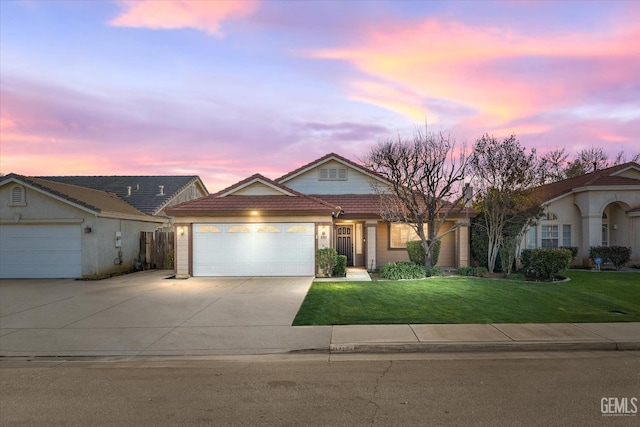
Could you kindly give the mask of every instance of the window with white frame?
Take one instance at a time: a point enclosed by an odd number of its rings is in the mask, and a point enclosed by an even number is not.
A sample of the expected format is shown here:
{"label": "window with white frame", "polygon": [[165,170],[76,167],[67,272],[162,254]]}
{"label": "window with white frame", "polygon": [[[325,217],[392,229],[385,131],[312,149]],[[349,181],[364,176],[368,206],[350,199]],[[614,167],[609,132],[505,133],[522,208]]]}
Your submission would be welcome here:
{"label": "window with white frame", "polygon": [[529,249],[533,249],[537,247],[537,226],[532,226],[527,230],[526,237],[526,248]]}
{"label": "window with white frame", "polygon": [[563,224],[563,229],[562,227],[563,232],[562,239],[562,245],[565,247],[571,247],[572,245],[572,240],[571,225],[569,224]]}
{"label": "window with white frame", "polygon": [[558,225],[542,225],[541,228],[541,248],[553,248],[558,247]]}

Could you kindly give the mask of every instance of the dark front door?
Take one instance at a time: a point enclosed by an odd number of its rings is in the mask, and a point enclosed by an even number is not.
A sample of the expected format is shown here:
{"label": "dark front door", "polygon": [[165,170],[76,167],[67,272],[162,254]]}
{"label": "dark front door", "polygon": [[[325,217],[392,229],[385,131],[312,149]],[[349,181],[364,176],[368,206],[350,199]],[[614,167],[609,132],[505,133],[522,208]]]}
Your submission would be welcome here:
{"label": "dark front door", "polygon": [[338,225],[337,228],[337,247],[336,249],[339,255],[343,255],[347,257],[347,266],[353,266],[353,238],[353,225]]}

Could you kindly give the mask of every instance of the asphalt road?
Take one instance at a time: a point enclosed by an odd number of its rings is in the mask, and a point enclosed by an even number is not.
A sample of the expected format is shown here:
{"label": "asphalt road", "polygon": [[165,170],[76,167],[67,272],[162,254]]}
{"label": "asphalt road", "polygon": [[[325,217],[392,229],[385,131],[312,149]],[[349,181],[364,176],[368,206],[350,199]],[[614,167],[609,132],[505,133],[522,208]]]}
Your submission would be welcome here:
{"label": "asphalt road", "polygon": [[0,425],[135,426],[183,425],[188,426],[308,425],[315,426],[387,426],[476,425],[499,426],[535,425],[589,426],[594,425],[640,425],[640,352],[604,352],[554,353],[525,353],[410,355],[322,355],[254,356],[194,358],[118,359],[45,360],[0,359]]}

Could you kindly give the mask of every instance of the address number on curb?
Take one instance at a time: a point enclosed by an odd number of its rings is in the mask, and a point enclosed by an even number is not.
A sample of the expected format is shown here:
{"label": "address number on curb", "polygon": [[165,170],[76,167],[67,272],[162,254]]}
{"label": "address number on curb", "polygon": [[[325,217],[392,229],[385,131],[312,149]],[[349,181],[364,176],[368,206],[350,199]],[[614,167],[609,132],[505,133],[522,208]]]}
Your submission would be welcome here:
{"label": "address number on curb", "polygon": [[330,346],[330,350],[334,352],[352,352],[355,350],[355,346],[352,344],[333,344]]}

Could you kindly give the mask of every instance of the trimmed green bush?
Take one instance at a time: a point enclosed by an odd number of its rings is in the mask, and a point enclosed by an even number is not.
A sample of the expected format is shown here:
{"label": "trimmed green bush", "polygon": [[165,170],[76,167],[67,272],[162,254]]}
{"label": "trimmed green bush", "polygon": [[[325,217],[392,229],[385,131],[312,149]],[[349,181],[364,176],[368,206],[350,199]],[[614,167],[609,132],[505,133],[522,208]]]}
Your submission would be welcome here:
{"label": "trimmed green bush", "polygon": [[478,277],[487,277],[488,275],[488,271],[487,267],[481,266],[477,267],[475,267],[475,275]]}
{"label": "trimmed green bush", "polygon": [[455,272],[457,275],[464,276],[474,276],[476,275],[475,268],[473,267],[458,267]]}
{"label": "trimmed green bush", "polygon": [[[425,252],[422,246],[421,241],[417,240],[415,241],[407,241],[406,246],[410,261],[416,264],[424,265]],[[433,264],[436,265],[437,264],[441,247],[441,241],[437,240],[432,248],[433,260],[434,260]]]}
{"label": "trimmed green bush", "polygon": [[529,269],[537,277],[541,279],[551,281],[557,276],[559,272],[568,268],[572,258],[571,250],[559,248],[542,248],[532,250]]}
{"label": "trimmed green bush", "polygon": [[427,277],[439,276],[443,276],[443,270],[438,267],[433,267],[431,268],[426,270],[425,273]]}
{"label": "trimmed green bush", "polygon": [[589,257],[593,260],[598,257],[602,258],[604,262],[609,262],[613,264],[617,270],[620,270],[626,263],[630,261],[632,251],[630,247],[616,246],[597,246],[595,247],[590,247],[590,252]]}
{"label": "trimmed green bush", "polygon": [[399,262],[395,263],[389,263],[379,268],[379,273],[381,277],[389,280],[412,279],[420,279],[425,277],[425,271],[422,265],[410,262]]}
{"label": "trimmed green bush", "polygon": [[485,267],[461,267],[457,269],[456,269],[455,273],[458,275],[465,276],[482,277],[486,277],[488,273],[488,269]]}
{"label": "trimmed green bush", "polygon": [[324,248],[316,250],[316,265],[322,270],[324,277],[329,277],[337,263],[338,255],[337,251],[332,248]]}
{"label": "trimmed green bush", "polygon": [[346,272],[347,258],[345,255],[338,255],[336,264],[333,269],[332,275],[335,277],[344,277],[346,276]]}
{"label": "trimmed green bush", "polygon": [[572,258],[575,258],[578,254],[578,252],[579,248],[577,247],[562,246],[561,248],[565,249],[570,250],[572,254]]}

